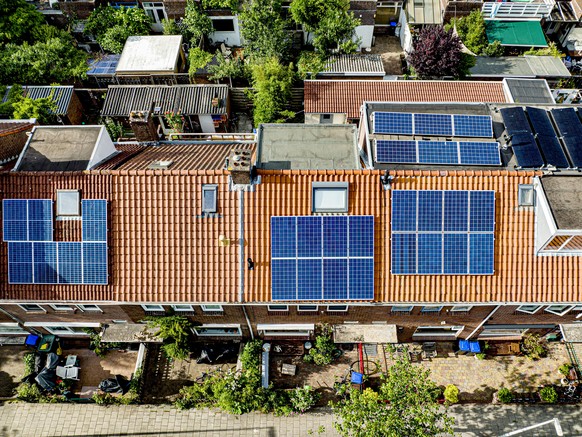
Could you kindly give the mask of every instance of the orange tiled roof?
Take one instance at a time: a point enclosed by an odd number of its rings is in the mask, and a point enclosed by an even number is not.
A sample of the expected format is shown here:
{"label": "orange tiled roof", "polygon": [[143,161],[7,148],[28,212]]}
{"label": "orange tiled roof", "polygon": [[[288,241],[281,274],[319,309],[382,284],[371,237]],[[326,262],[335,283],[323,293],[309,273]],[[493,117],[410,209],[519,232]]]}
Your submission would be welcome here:
{"label": "orange tiled roof", "polygon": [[262,182],[245,202],[245,234],[248,244],[247,251],[257,267],[252,271],[245,270],[246,301],[269,301],[270,293],[270,217],[274,215],[311,215],[311,181],[346,181],[350,183],[349,214],[358,215],[370,214],[375,216],[375,301],[390,302],[576,302],[582,301],[582,257],[535,257],[534,252],[534,211],[517,209],[518,185],[532,182],[533,172],[484,171],[440,172],[405,171],[391,172],[395,177],[392,184],[393,189],[448,190],[494,190],[496,195],[495,272],[492,276],[456,275],[391,275],[390,270],[390,191],[384,191],[379,182],[381,171],[261,171]]}
{"label": "orange tiled roof", "polygon": [[366,101],[403,102],[489,102],[502,103],[507,102],[502,82],[452,81],[400,81],[356,80],[352,81],[342,80],[333,81],[323,80],[307,80],[304,87],[304,104],[306,113],[346,113],[348,118],[359,118],[361,104]]}

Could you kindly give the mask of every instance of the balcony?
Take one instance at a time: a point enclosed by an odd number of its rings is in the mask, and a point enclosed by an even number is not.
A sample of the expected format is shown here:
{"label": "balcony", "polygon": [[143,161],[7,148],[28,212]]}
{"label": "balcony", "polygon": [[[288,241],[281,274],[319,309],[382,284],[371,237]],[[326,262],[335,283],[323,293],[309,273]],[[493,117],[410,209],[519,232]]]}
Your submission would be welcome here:
{"label": "balcony", "polygon": [[519,20],[531,20],[533,19],[540,20],[545,17],[548,17],[552,10],[554,5],[554,0],[546,0],[544,1],[520,2],[484,2],[482,8],[482,12],[485,19],[508,20],[514,21]]}

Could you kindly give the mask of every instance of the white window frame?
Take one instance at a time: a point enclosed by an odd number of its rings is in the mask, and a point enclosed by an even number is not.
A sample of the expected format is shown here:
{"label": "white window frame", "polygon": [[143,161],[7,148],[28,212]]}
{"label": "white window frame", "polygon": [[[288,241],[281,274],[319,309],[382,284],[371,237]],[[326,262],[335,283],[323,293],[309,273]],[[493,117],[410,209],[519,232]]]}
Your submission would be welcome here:
{"label": "white window frame", "polygon": [[[418,326],[412,336],[423,337],[452,337],[456,338],[463,331],[465,327],[461,325],[445,325],[447,326],[439,325],[434,326],[430,325],[422,325]],[[442,333],[436,333],[432,332],[430,333],[422,333],[423,329],[437,330],[442,330]]]}
{"label": "white window frame", "polygon": [[223,306],[218,304],[207,304],[205,305],[201,305],[201,308],[203,312],[223,312]]}
{"label": "white window frame", "polygon": [[[560,316],[562,316],[566,314],[576,307],[573,305],[550,305],[546,307],[544,311],[553,314]],[[561,311],[552,309],[552,307],[566,307]]]}
{"label": "white window frame", "polygon": [[[193,327],[192,330],[194,334],[200,337],[242,337],[242,332],[240,324],[205,324]],[[218,330],[223,329],[237,329],[237,333],[228,333],[224,332],[222,333],[218,332],[208,333],[198,331],[202,328],[203,329],[214,329]]]}
{"label": "white window frame", "polygon": [[79,309],[80,310],[84,312],[99,312],[103,313],[103,311],[98,305],[92,304],[78,304],[80,305],[76,305]]}
{"label": "white window frame", "polygon": [[8,322],[6,323],[0,323],[0,335],[26,335],[30,333],[18,325],[18,323]]}
{"label": "white window frame", "polygon": [[[349,308],[349,305],[328,305],[326,311],[329,312],[347,312]],[[341,307],[344,309],[339,309],[339,307]]]}
{"label": "white window frame", "polygon": [[60,332],[54,328],[100,328],[101,324],[97,322],[30,322],[25,322],[24,325],[26,327],[38,327],[42,328],[46,330],[53,335],[57,335],[61,336],[65,335],[72,336],[88,336],[88,334],[83,332],[77,332],[69,329],[70,332]]}
{"label": "white window frame", "polygon": [[283,337],[287,336],[308,337],[314,332],[315,328],[315,324],[257,324],[257,330],[260,335],[264,336],[274,337],[279,336]]}
{"label": "white window frame", "polygon": [[[536,305],[530,304],[532,305],[520,305],[516,310],[516,311],[529,314],[534,314],[538,312],[542,307],[542,305]],[[527,307],[535,307],[535,309],[529,310],[528,311]]]}
{"label": "white window frame", "polygon": [[[312,213],[347,213],[349,205],[349,182],[312,182]],[[318,195],[325,195],[326,192],[335,194],[339,192],[343,194],[343,204],[336,207],[316,207],[316,193],[321,193]]]}
{"label": "white window frame", "polygon": [[[81,217],[81,194],[79,190],[74,190],[66,189],[60,190],[60,189],[56,191],[56,213],[57,217]],[[66,211],[62,211],[62,208],[60,198],[60,194],[72,194],[74,193],[77,197],[77,207],[76,212]]]}
{"label": "white window frame", "polygon": [[480,339],[488,338],[509,337],[515,337],[519,336],[520,337],[524,335],[528,330],[528,328],[519,328],[497,329],[485,329],[485,327],[478,337]]}
{"label": "white window frame", "polygon": [[289,310],[289,306],[287,305],[279,305],[276,304],[272,305],[268,305],[267,307],[268,311],[273,312],[288,312]]}
{"label": "white window frame", "polygon": [[572,309],[570,310],[573,311],[582,311],[582,304],[578,305],[574,305]]}
{"label": "white window frame", "polygon": [[155,304],[141,304],[141,307],[147,312],[165,312],[163,305]]}
{"label": "white window frame", "polygon": [[84,327],[54,326],[43,326],[44,330],[45,329],[51,334],[60,336],[65,335],[69,335],[88,336],[89,334],[82,332],[77,331],[72,328],[81,329],[86,328]]}
{"label": "white window frame", "polygon": [[[201,204],[202,202],[201,208],[203,213],[216,213],[217,209],[218,185],[216,184],[202,184],[202,193]],[[205,207],[205,192],[214,193],[213,205],[210,207]]]}
{"label": "white window frame", "polygon": [[427,314],[431,314],[438,313],[443,309],[443,305],[437,306],[439,305],[429,305],[427,306],[423,306],[421,309],[421,313]]}
{"label": "white window frame", "polygon": [[54,311],[63,312],[73,312],[75,311],[75,307],[71,305],[63,304],[55,303],[57,304],[49,304],[49,305]]}
{"label": "white window frame", "polygon": [[469,312],[473,307],[473,305],[454,305],[450,310],[450,312]]}
{"label": "white window frame", "polygon": [[[41,306],[37,304],[18,304],[19,307],[23,310],[28,313],[39,312],[45,313],[48,311]],[[28,309],[25,307],[26,305],[30,306],[34,306],[38,308],[32,309]]]}
{"label": "white window frame", "polygon": [[[522,207],[531,207],[535,206],[535,192],[533,184],[518,184],[518,205]],[[528,196],[531,196],[531,201],[526,200]]]}
{"label": "white window frame", "polygon": [[414,306],[412,305],[404,306],[406,305],[395,305],[391,307],[391,313],[409,313],[413,311]]}
{"label": "white window frame", "polygon": [[319,305],[298,305],[297,307],[297,311],[300,312],[317,312],[319,307],[317,306]]}
{"label": "white window frame", "polygon": [[177,304],[175,305],[171,305],[172,309],[176,312],[178,313],[181,312],[193,312],[195,311],[193,306],[192,305],[182,304]]}
{"label": "white window frame", "polygon": [[333,118],[334,118],[332,113],[321,113],[319,123],[322,124],[333,124]]}
{"label": "white window frame", "polygon": [[[221,33],[235,33],[236,31],[236,26],[235,17],[229,16],[225,17],[223,16],[217,17],[210,17],[212,22],[212,33],[216,32]],[[214,28],[214,22],[217,21],[226,21],[229,20],[233,23],[232,24],[233,30],[219,30]]]}

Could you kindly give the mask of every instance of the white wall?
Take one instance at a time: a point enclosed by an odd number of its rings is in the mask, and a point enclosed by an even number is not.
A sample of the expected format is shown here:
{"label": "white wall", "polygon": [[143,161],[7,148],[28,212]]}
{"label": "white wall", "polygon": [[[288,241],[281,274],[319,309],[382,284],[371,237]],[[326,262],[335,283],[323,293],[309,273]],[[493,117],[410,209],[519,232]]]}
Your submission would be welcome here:
{"label": "white wall", "polygon": [[357,37],[361,38],[360,44],[357,50],[361,50],[363,48],[372,48],[372,42],[374,29],[374,25],[363,25],[361,26],[357,26],[355,30]]}
{"label": "white wall", "polygon": [[234,31],[230,32],[216,31],[209,34],[209,38],[214,42],[224,42],[225,45],[230,46],[235,46],[239,47],[243,45],[242,42],[242,38],[240,34],[240,30],[238,18],[237,16],[210,16],[211,20],[218,19],[233,19],[234,23]]}
{"label": "white wall", "polygon": [[[320,124],[320,117],[321,113],[305,113],[304,122],[306,124]],[[332,124],[347,124],[347,114],[343,113],[333,113],[332,116]]]}
{"label": "white wall", "polygon": [[202,133],[215,133],[215,129],[213,121],[211,115],[199,115],[199,119],[201,130],[202,128]]}
{"label": "white wall", "polygon": [[90,160],[88,164],[88,168],[91,169],[96,165],[103,161],[117,152],[112,140],[109,135],[105,127],[106,126],[101,126],[101,130],[97,142]]}
{"label": "white wall", "polygon": [[406,19],[406,14],[403,8],[400,13],[399,26],[400,24],[400,35],[399,33],[401,46],[405,53],[411,53],[413,49],[412,39],[412,35]]}

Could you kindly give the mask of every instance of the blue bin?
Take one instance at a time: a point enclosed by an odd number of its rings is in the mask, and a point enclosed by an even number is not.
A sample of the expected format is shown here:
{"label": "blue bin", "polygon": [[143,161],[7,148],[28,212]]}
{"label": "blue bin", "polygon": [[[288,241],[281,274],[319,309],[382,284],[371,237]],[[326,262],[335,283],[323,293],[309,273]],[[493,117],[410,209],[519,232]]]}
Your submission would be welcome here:
{"label": "blue bin", "polygon": [[25,340],[25,344],[26,346],[35,347],[37,346],[40,340],[40,336],[33,334],[28,334]]}
{"label": "blue bin", "polygon": [[352,372],[351,375],[351,383],[356,384],[362,384],[363,380],[363,374],[358,372]]}
{"label": "blue bin", "polygon": [[466,354],[470,349],[469,341],[467,340],[459,340],[459,349],[457,353],[460,354]]}
{"label": "blue bin", "polygon": [[469,344],[471,354],[472,353],[476,353],[474,354],[481,353],[481,349],[479,341],[470,341]]}

